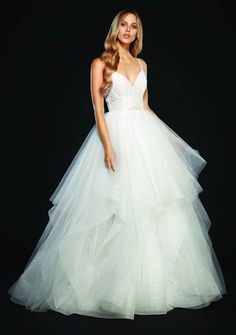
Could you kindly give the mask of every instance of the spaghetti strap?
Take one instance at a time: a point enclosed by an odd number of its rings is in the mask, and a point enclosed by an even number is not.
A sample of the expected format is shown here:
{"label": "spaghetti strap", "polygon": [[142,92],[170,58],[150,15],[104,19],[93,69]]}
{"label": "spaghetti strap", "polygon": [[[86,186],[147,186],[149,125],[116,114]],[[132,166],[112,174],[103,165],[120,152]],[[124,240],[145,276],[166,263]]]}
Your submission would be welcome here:
{"label": "spaghetti strap", "polygon": [[137,58],[137,60],[140,66],[141,70],[143,70],[143,68],[142,68],[140,60]]}

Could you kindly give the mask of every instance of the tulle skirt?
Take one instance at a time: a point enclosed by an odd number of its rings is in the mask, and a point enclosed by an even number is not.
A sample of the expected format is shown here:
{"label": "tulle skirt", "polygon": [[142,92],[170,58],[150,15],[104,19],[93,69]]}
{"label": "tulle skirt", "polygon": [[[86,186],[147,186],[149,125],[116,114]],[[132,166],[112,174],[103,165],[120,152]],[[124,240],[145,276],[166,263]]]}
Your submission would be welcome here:
{"label": "tulle skirt", "polygon": [[49,220],[21,276],[8,290],[12,301],[23,305],[32,311],[44,312],[50,309],[68,315],[74,313],[105,318],[121,318],[134,319],[134,314],[164,314],[176,307],[189,308],[201,308],[221,298],[226,291],[222,272],[208,234],[211,222],[199,198],[202,188],[197,179],[206,162],[199,152],[191,147],[159,118],[151,112],[142,110],[110,111],[105,116],[115,156],[115,173],[104,165],[104,149],[96,125],[93,126],[50,199],[54,205],[48,212]]}

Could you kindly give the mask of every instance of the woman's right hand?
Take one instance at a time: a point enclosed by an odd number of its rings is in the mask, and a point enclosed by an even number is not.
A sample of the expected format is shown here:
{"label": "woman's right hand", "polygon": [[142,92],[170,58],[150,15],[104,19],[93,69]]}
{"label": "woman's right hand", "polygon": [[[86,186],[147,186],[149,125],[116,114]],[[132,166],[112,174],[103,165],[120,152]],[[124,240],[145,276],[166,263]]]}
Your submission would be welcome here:
{"label": "woman's right hand", "polygon": [[110,169],[110,167],[113,171],[114,173],[115,169],[115,156],[114,151],[112,147],[113,146],[110,146],[106,148],[104,152],[104,161],[107,168]]}

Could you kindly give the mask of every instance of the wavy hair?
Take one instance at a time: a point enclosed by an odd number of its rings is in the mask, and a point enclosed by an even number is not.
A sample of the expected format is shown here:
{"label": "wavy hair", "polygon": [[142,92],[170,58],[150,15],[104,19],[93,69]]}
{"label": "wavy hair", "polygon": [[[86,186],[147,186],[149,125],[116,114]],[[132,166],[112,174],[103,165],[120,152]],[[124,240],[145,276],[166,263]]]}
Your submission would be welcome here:
{"label": "wavy hair", "polygon": [[136,10],[130,9],[124,9],[117,14],[114,18],[112,22],[104,43],[105,50],[103,52],[100,57],[100,59],[105,65],[103,71],[103,82],[100,88],[100,93],[103,95],[107,94],[112,84],[111,75],[113,71],[116,71],[118,66],[120,57],[118,47],[117,38],[119,31],[119,26],[122,19],[126,16],[131,13],[136,16],[137,24],[137,34],[135,39],[130,45],[129,51],[135,58],[141,52],[142,48],[143,31],[142,24],[140,17]]}

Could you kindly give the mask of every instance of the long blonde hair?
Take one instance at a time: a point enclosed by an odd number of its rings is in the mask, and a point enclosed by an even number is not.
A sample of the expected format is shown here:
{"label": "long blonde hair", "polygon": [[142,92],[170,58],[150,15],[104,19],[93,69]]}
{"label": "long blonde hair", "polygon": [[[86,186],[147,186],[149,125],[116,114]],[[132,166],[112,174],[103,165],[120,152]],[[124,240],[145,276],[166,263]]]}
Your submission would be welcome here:
{"label": "long blonde hair", "polygon": [[103,82],[100,88],[100,92],[102,95],[107,94],[112,84],[111,76],[112,72],[117,70],[120,58],[118,49],[117,38],[119,30],[119,25],[124,16],[131,13],[136,16],[137,24],[137,35],[134,41],[130,45],[130,52],[135,58],[141,52],[142,48],[143,31],[142,24],[140,17],[136,10],[130,9],[124,9],[117,14],[114,18],[112,22],[104,43],[105,51],[101,54],[100,58],[105,64],[103,71]]}

